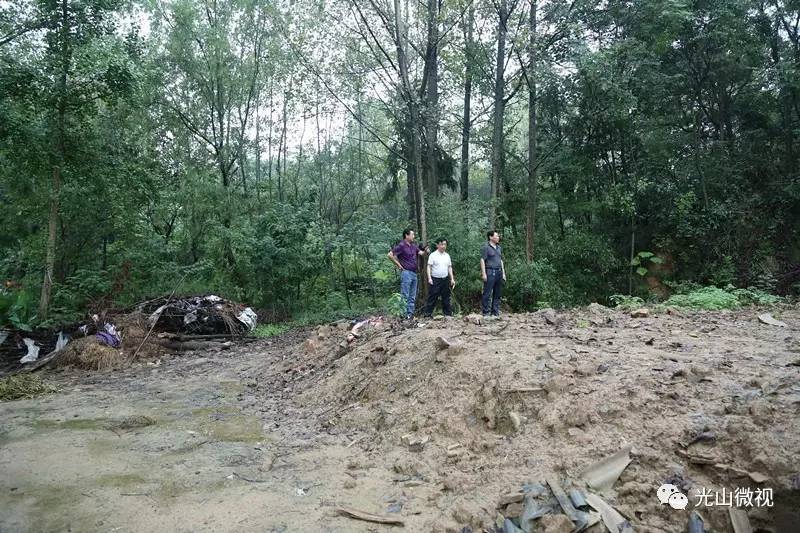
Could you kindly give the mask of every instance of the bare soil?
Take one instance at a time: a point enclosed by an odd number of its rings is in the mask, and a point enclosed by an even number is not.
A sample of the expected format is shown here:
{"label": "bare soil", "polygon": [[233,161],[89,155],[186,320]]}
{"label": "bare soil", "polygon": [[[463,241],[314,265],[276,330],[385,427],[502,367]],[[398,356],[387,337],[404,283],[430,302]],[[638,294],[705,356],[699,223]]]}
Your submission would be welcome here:
{"label": "bare soil", "polygon": [[[122,370],[96,371],[47,369],[42,375],[62,389],[58,393],[30,400],[0,403],[0,531],[327,531],[488,531],[497,523],[499,497],[552,475],[568,486],[580,486],[584,468],[630,444],[633,459],[605,498],[639,531],[685,532],[689,510],[674,510],[658,502],[656,488],[669,481],[691,494],[701,489],[773,488],[777,501],[800,490],[800,309],[788,306],[770,311],[788,325],[787,329],[758,322],[756,311],[654,314],[644,319],[596,306],[579,310],[512,315],[480,325],[456,318],[408,325],[387,321],[367,325],[347,344],[348,324],[334,324],[214,352],[200,352],[152,359]],[[779,531],[777,506],[746,509],[755,529]],[[335,512],[339,505],[404,521],[404,527],[358,521]],[[701,508],[707,529],[732,532],[726,507]],[[547,531],[562,531],[559,521],[547,519]]]}

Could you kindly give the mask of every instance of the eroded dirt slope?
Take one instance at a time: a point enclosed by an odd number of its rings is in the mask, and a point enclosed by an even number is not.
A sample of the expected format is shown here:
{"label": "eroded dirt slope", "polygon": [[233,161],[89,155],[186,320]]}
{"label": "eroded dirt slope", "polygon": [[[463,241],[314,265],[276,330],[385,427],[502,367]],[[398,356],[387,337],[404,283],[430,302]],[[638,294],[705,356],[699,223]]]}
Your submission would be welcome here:
{"label": "eroded dirt slope", "polygon": [[[588,309],[516,315],[486,324],[439,320],[408,328],[389,321],[363,326],[359,338],[347,344],[348,325],[331,325],[229,350],[162,359],[160,363],[107,373],[50,372],[47,377],[62,385],[62,392],[40,399],[0,404],[0,531],[380,531],[394,527],[355,521],[334,512],[339,504],[403,520],[407,531],[439,531],[490,528],[496,521],[498,497],[549,476],[579,484],[584,467],[631,444],[633,460],[606,497],[640,531],[685,531],[687,514],[659,504],[654,490],[667,480],[689,492],[701,488],[768,487],[785,492],[797,487],[800,451],[799,312],[795,307],[772,311],[788,325],[787,329],[759,323],[756,311],[666,314],[640,318],[595,306]],[[718,531],[730,531],[727,508],[702,509],[707,525]],[[750,518],[755,527],[771,527],[770,509],[750,509]]]}

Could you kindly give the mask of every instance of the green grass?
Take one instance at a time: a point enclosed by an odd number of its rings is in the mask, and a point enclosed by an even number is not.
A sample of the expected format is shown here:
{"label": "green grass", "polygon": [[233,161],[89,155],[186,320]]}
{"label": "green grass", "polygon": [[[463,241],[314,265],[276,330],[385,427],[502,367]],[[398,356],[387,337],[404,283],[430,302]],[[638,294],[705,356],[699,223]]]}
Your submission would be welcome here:
{"label": "green grass", "polygon": [[253,330],[252,335],[259,338],[267,338],[277,336],[287,331],[292,327],[288,324],[281,323],[277,324],[260,324]]}

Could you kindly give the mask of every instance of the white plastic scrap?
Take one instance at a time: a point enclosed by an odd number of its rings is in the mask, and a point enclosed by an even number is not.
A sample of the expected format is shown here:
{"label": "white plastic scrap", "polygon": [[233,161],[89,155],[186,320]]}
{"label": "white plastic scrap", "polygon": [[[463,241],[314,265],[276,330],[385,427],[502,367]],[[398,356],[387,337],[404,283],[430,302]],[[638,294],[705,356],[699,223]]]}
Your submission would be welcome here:
{"label": "white plastic scrap", "polygon": [[113,324],[109,323],[105,323],[104,326],[104,330],[111,335],[115,336],[119,336],[116,328]]}
{"label": "white plastic scrap", "polygon": [[248,327],[249,330],[253,330],[257,324],[257,316],[255,312],[250,307],[246,307],[237,317],[237,319]]}
{"label": "white plastic scrap", "polygon": [[64,335],[62,330],[62,332],[59,332],[59,335],[57,340],[55,350],[53,351],[58,351],[62,349],[68,344],[69,340],[69,336]]}
{"label": "white plastic scrap", "polygon": [[222,300],[223,299],[215,295],[209,295],[204,298],[204,299],[209,302],[214,303],[221,302]]}
{"label": "white plastic scrap", "polygon": [[28,351],[26,355],[21,359],[20,358],[20,363],[26,363],[35,362],[38,358],[40,347],[36,345],[34,340],[29,338],[24,338],[23,341],[27,347]]}
{"label": "white plastic scrap", "polygon": [[159,319],[162,313],[167,306],[166,304],[156,309],[148,318],[147,322],[149,327],[153,327],[154,325]]}
{"label": "white plastic scrap", "polygon": [[198,319],[197,313],[196,311],[192,311],[183,316],[185,317],[183,319],[185,326],[194,322]]}
{"label": "white plastic scrap", "polygon": [[5,341],[9,334],[9,332],[5,330],[0,330],[0,343],[1,345]]}

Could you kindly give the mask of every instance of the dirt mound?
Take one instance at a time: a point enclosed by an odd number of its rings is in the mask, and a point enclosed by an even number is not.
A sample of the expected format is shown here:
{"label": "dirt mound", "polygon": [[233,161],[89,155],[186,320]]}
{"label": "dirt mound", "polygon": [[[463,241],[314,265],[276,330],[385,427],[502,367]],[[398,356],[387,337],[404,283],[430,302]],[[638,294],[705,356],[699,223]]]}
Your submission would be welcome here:
{"label": "dirt mound", "polygon": [[[691,509],[698,490],[755,489],[792,490],[799,481],[795,458],[800,456],[800,422],[796,415],[800,399],[796,347],[786,330],[759,323],[755,310],[724,313],[650,314],[641,318],[597,306],[563,313],[547,310],[483,323],[473,319],[435,320],[409,327],[379,320],[348,340],[350,324],[340,323],[322,327],[303,344],[303,352],[288,360],[279,385],[301,405],[313,408],[321,427],[331,434],[367,433],[359,444],[368,453],[390,459],[397,474],[441,484],[443,497],[437,504],[447,517],[432,526],[434,530],[495,527],[498,519],[494,504],[486,500],[554,474],[580,484],[582,470],[596,461],[631,445],[632,461],[605,499],[635,527],[677,531],[675,511],[659,502],[655,490],[668,481],[689,495]],[[702,507],[707,528],[729,529],[728,507]],[[768,507],[747,508],[754,526],[769,527],[772,519]],[[800,312],[791,308],[780,314],[791,330],[800,329]]]}

